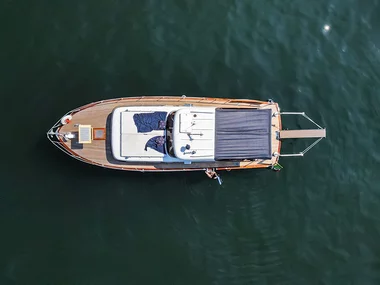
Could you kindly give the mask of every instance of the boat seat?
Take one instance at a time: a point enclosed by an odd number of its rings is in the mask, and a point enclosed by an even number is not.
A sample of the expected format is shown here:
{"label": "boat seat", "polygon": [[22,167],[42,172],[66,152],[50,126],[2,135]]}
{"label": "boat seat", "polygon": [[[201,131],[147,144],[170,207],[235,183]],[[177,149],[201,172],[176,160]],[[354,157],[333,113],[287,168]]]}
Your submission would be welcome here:
{"label": "boat seat", "polygon": [[158,136],[164,136],[164,131],[153,131],[148,133],[128,134],[121,134],[121,156],[126,157],[164,157],[164,154],[149,147],[145,149],[147,142],[151,139]]}

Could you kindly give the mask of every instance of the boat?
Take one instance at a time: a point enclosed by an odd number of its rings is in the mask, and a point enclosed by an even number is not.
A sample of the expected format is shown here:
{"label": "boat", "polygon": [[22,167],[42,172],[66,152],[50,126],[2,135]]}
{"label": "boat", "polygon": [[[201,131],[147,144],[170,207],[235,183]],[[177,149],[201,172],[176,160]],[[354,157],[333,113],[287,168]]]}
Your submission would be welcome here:
{"label": "boat", "polygon": [[[282,169],[278,159],[283,156],[302,156],[322,139],[326,137],[326,129],[317,124],[303,112],[281,112],[278,104],[270,99],[266,101],[247,99],[239,99],[190,97],[183,96],[145,96],[110,99],[91,103],[70,111],[60,118],[47,133],[48,139],[58,148],[73,158],[93,165],[117,170],[149,172],[184,171],[205,171],[209,177],[217,179],[221,183],[220,176],[215,172],[221,170],[235,170],[261,168]],[[301,115],[315,125],[315,129],[283,130],[281,119],[284,115]],[[315,138],[315,142],[303,151],[291,154],[281,153],[281,144],[284,139]]]}

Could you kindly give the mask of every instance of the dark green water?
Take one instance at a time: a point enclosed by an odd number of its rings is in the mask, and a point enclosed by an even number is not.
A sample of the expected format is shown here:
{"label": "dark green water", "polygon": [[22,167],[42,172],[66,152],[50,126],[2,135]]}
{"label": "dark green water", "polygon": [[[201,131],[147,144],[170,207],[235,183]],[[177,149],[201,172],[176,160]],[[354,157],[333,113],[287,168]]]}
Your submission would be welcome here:
{"label": "dark green water", "polygon": [[[93,1],[1,0],[0,5],[0,92],[2,101],[0,207],[0,284],[54,285],[185,284],[345,284],[380,284],[380,153],[378,145],[380,140],[380,1],[376,0],[265,0],[247,1],[243,0]],[[221,187],[202,173],[164,174],[148,174],[115,172],[83,164],[66,156],[47,141],[44,134],[59,117],[69,110],[92,101],[116,97],[149,94],[265,99],[272,98],[279,103],[283,111],[304,111],[327,129],[328,138],[302,158],[281,158],[284,170],[278,173],[267,170],[222,173],[224,183]],[[283,151],[301,150],[306,144],[289,142]],[[325,24],[332,26],[328,32],[322,31]]]}

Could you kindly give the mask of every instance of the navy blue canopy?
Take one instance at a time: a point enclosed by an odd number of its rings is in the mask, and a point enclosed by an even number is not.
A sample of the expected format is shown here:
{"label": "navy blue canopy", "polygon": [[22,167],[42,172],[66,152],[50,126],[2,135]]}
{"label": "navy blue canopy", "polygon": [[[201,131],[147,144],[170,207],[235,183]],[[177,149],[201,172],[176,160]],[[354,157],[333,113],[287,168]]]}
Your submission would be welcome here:
{"label": "navy blue canopy", "polygon": [[271,159],[271,109],[217,109],[215,116],[215,160],[248,159]]}

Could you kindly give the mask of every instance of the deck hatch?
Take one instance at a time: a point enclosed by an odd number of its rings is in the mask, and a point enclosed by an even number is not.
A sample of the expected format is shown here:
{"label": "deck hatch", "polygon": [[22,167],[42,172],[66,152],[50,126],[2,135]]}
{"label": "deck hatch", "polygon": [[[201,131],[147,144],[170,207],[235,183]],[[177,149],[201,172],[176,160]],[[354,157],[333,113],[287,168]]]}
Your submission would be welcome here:
{"label": "deck hatch", "polygon": [[79,131],[79,137],[78,142],[83,144],[84,143],[91,143],[92,141],[92,129],[91,125],[79,125],[78,129]]}

